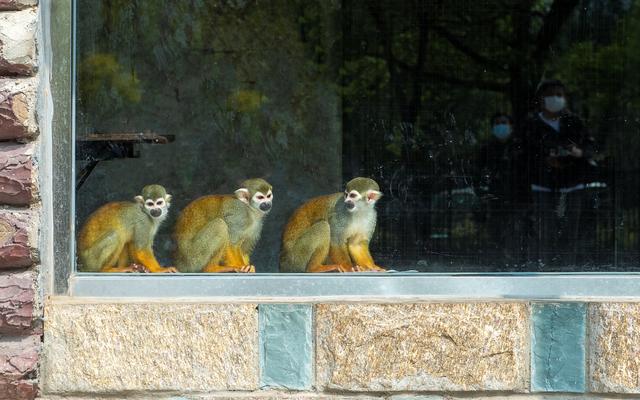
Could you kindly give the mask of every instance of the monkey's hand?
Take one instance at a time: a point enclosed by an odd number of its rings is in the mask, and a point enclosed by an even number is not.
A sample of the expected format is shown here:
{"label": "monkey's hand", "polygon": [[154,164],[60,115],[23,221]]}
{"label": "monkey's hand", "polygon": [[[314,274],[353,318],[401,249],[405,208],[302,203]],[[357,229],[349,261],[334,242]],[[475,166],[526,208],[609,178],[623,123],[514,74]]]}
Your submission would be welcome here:
{"label": "monkey's hand", "polygon": [[386,269],[377,265],[365,266],[364,266],[357,265],[353,267],[356,272],[386,272]]}
{"label": "monkey's hand", "polygon": [[237,268],[237,272],[242,273],[255,273],[255,266],[251,265],[247,265]]}
{"label": "monkey's hand", "polygon": [[145,273],[149,273],[150,271],[147,267],[141,264],[134,263],[130,264],[127,271],[124,272],[132,272]]}
{"label": "monkey's hand", "polygon": [[155,268],[150,268],[146,267],[146,271],[144,272],[155,273],[175,273],[180,272],[174,267],[163,267],[159,266]]}
{"label": "monkey's hand", "polygon": [[349,272],[359,272],[359,268],[357,265],[339,264],[338,263],[337,268],[338,272],[344,273]]}

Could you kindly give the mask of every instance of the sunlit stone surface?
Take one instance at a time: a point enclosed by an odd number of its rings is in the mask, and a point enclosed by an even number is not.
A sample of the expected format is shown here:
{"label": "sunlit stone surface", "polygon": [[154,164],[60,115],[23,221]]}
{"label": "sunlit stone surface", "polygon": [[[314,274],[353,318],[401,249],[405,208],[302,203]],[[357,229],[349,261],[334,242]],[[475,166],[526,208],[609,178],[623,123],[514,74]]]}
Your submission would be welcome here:
{"label": "sunlit stone surface", "polygon": [[373,305],[369,304],[335,305],[319,305],[317,309],[317,372],[318,386],[333,389],[356,391],[362,390],[381,391],[466,391],[470,390],[523,391],[528,390],[529,364],[529,320],[528,305],[519,303],[463,303],[453,304]]}
{"label": "sunlit stone surface", "polygon": [[589,311],[590,333],[589,360],[591,384],[591,391],[596,392],[627,393],[640,393],[640,303],[595,303],[590,305]]}
{"label": "sunlit stone surface", "polygon": [[175,390],[181,392],[227,390],[257,390],[259,379],[257,345],[257,311],[255,305],[246,304],[228,305],[171,303],[155,304],[59,304],[47,304],[45,311],[46,316],[42,381],[45,393],[115,393],[127,391]]}

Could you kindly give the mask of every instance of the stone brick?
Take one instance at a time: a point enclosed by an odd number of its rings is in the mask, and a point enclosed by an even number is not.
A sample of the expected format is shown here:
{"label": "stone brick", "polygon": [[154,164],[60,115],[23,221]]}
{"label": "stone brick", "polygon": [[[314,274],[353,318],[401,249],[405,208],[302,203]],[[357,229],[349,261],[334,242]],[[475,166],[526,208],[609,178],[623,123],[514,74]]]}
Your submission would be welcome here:
{"label": "stone brick", "polygon": [[35,9],[26,9],[21,11],[5,12],[0,13],[0,75],[9,76],[26,76],[34,73],[36,66],[36,25],[37,13]]}
{"label": "stone brick", "polygon": [[4,210],[0,210],[0,270],[5,269],[23,268],[32,265],[33,261],[30,246],[29,232],[33,227],[34,222],[31,212],[17,212]]}
{"label": "stone brick", "polygon": [[37,5],[38,1],[36,0],[0,0],[0,11],[19,10]]}
{"label": "stone brick", "polygon": [[0,274],[0,335],[13,334],[23,334],[30,331],[34,328],[34,314],[33,316],[35,297],[34,282],[35,278],[34,273],[29,271],[17,273],[4,273]]}
{"label": "stone brick", "polygon": [[71,304],[52,302],[45,305],[44,349],[42,367],[42,385],[44,392],[50,394],[73,393],[105,393],[114,394],[133,391],[148,391],[209,392],[223,390],[256,390],[259,384],[257,314],[256,305],[244,304],[227,305],[215,304],[158,303],[96,304]]}
{"label": "stone brick", "polygon": [[0,269],[24,268],[30,266],[33,262],[30,250],[29,237],[29,232],[31,225],[35,222],[31,219],[32,213],[26,212],[0,211]]}
{"label": "stone brick", "polygon": [[38,355],[40,344],[40,336],[28,336],[20,338],[4,338],[0,343],[0,400],[13,400],[30,399],[34,398],[37,393],[37,387],[34,380],[37,371]]}
{"label": "stone brick", "polygon": [[532,343],[531,348],[532,374],[531,381],[532,391],[559,392],[574,392],[581,393],[585,391],[585,347],[586,325],[586,305],[582,303],[538,303],[532,305]]}
{"label": "stone brick", "polygon": [[379,395],[345,394],[298,392],[296,393],[268,391],[260,391],[256,392],[226,392],[211,394],[187,395],[183,396],[165,395],[156,393],[147,395],[126,396],[128,395],[118,396],[109,395],[103,396],[58,396],[46,395],[39,400],[127,400],[131,399],[142,400],[277,400],[372,400],[376,399],[385,400],[611,400],[632,399],[628,397],[589,395],[583,394],[579,395],[559,394],[508,394],[500,395],[490,394],[459,395],[444,394],[440,395],[406,394],[389,396]]}
{"label": "stone brick", "polygon": [[588,359],[591,391],[595,392],[622,393],[640,393],[640,326],[640,303],[594,303],[589,306],[589,339],[590,343]]}
{"label": "stone brick", "polygon": [[528,390],[529,366],[529,317],[527,304],[517,303],[487,303],[374,305],[362,304],[318,305],[316,314],[317,372],[318,387],[352,391],[469,391],[473,390],[510,391],[524,391]]}
{"label": "stone brick", "polygon": [[269,387],[280,387],[289,389],[300,390],[310,389],[313,383],[313,360],[314,360],[312,327],[313,311],[311,305],[299,304],[264,304],[259,306],[260,314],[260,352],[262,379],[262,386]]}
{"label": "stone brick", "polygon": [[590,395],[586,394],[574,395],[564,393],[562,394],[507,394],[503,395],[483,394],[474,395],[470,397],[468,396],[440,395],[415,395],[413,394],[392,396],[386,400],[472,400],[556,400],[620,400],[620,397],[603,397],[596,395]]}
{"label": "stone brick", "polygon": [[36,78],[13,79],[6,78],[0,80],[0,140],[20,139],[32,136],[37,133],[37,126],[35,113],[36,105],[36,90],[35,92]]}
{"label": "stone brick", "polygon": [[0,204],[23,206],[29,205],[33,199],[32,192],[33,183],[32,180],[32,157],[33,149],[32,145],[0,144]]}
{"label": "stone brick", "polygon": [[30,400],[35,398],[38,392],[38,388],[36,382],[33,380],[19,380],[7,378],[0,376],[0,400]]}
{"label": "stone brick", "polygon": [[[131,399],[142,400],[277,400],[375,400],[373,399],[387,400],[387,396],[375,396],[350,394],[346,395],[325,393],[305,392],[290,392],[265,390],[250,392],[220,392],[208,394],[186,395],[176,395],[156,393],[125,395],[120,396],[111,394],[102,396],[91,395],[91,396],[82,395],[70,396],[47,395],[38,398],[41,400],[127,400]],[[439,397],[436,400],[449,400],[449,398]]]}

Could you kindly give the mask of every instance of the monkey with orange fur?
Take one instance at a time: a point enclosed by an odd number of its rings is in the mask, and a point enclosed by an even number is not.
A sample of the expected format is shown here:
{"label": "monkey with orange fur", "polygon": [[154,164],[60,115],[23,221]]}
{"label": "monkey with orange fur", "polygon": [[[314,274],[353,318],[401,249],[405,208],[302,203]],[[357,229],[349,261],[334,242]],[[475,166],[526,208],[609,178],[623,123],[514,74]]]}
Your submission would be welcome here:
{"label": "monkey with orange fur", "polygon": [[386,271],[375,263],[369,251],[369,243],[375,228],[377,215],[375,209],[375,205],[382,195],[376,182],[372,179],[359,177],[347,183],[345,192],[318,197],[310,200],[295,211],[285,228],[282,239],[282,247],[280,255],[280,272],[357,272]]}
{"label": "monkey with orange fur", "polygon": [[143,188],[141,195],[136,196],[133,202],[114,202],[105,204],[89,216],[79,234],[78,242],[79,270],[85,272],[150,272],[154,273],[169,272],[176,272],[175,268],[171,267],[165,268],[160,265],[155,257],[152,249],[154,238],[160,225],[167,215],[172,195],[167,194],[165,188],[159,185],[149,185]]}
{"label": "monkey with orange fur", "polygon": [[272,206],[273,195],[271,186],[264,179],[246,179],[233,194],[204,196],[190,203],[181,213],[176,224],[174,236],[177,246],[175,257],[176,267],[182,272],[224,273],[228,272],[249,273],[255,272],[255,268],[250,262],[250,256],[261,234],[264,216],[269,212]]}

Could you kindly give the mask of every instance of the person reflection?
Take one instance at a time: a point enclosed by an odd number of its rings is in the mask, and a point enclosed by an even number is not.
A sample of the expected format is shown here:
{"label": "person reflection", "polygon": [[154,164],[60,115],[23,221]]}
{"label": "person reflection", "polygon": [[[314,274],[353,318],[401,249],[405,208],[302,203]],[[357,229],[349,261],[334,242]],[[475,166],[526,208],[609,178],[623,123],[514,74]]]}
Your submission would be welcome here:
{"label": "person reflection", "polygon": [[575,263],[578,250],[578,238],[582,210],[585,199],[584,190],[587,183],[591,181],[595,165],[593,158],[595,151],[595,143],[582,120],[568,109],[565,85],[560,80],[548,80],[541,83],[536,92],[537,111],[524,124],[524,151],[528,169],[533,211],[533,221],[534,251],[540,261],[554,265],[563,264],[567,265]]}
{"label": "person reflection", "polygon": [[490,120],[491,128],[491,135],[488,141],[480,148],[476,162],[477,183],[477,192],[481,198],[483,207],[479,220],[484,223],[488,238],[486,249],[489,262],[510,263],[518,261],[517,257],[520,239],[522,238],[523,214],[518,210],[522,210],[518,188],[518,173],[516,151],[517,145],[513,139],[513,122],[510,115],[500,112],[493,115]]}

